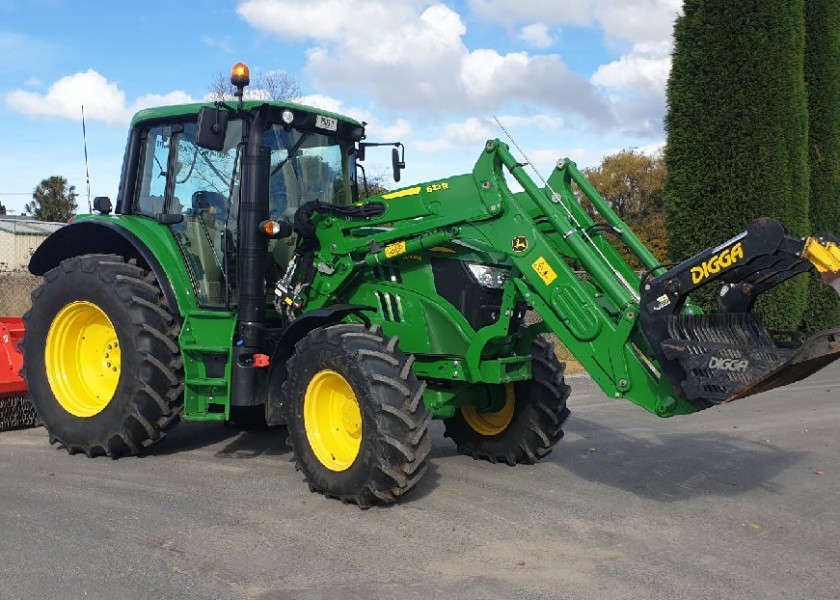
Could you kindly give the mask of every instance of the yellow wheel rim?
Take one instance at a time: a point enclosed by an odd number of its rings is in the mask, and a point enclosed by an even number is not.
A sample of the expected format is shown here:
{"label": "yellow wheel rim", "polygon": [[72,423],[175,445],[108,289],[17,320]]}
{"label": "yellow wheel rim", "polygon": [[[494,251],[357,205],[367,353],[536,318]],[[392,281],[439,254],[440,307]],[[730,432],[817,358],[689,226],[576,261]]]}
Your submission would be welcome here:
{"label": "yellow wheel rim", "polygon": [[498,412],[479,412],[474,405],[468,405],[461,407],[461,413],[464,419],[471,428],[478,433],[485,436],[493,436],[502,433],[509,425],[513,418],[515,405],[515,392],[513,384],[505,384],[505,404]]}
{"label": "yellow wheel rim", "polygon": [[307,387],[304,400],[304,425],[309,444],[317,459],[327,468],[333,471],[344,471],[352,465],[359,453],[362,439],[362,415],[355,393],[345,378],[332,370],[322,370],[314,376]]}
{"label": "yellow wheel rim", "polygon": [[45,348],[45,364],[48,381],[54,395],[61,406],[72,415],[84,418],[95,416],[107,407],[114,395],[120,378],[121,352],[116,330],[107,315],[97,305],[84,301],[69,303],[57,313],[48,332]]}

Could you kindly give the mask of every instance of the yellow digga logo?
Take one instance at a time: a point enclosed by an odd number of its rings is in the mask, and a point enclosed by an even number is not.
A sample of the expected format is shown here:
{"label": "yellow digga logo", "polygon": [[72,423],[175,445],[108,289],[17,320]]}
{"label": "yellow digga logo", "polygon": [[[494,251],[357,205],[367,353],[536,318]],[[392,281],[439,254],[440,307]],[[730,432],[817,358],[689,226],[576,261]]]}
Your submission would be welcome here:
{"label": "yellow digga logo", "polygon": [[726,249],[712,257],[698,266],[691,268],[692,280],[694,284],[699,284],[713,275],[733,265],[744,257],[742,245],[739,241],[739,243],[730,248]]}

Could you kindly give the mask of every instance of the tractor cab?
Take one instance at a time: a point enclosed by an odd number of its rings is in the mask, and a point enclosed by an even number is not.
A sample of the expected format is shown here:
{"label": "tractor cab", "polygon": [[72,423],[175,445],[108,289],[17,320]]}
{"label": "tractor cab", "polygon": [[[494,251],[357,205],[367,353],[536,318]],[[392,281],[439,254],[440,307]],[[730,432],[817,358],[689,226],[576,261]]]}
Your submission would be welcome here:
{"label": "tractor cab", "polygon": [[[143,111],[134,120],[128,145],[137,160],[129,160],[116,210],[117,214],[145,216],[169,227],[185,260],[199,305],[209,308],[233,308],[239,304],[239,261],[244,245],[267,254],[266,269],[268,279],[276,279],[291,259],[296,240],[294,235],[278,239],[267,238],[259,227],[244,228],[241,221],[245,204],[258,216],[257,222],[268,221],[290,224],[300,205],[314,201],[350,206],[358,197],[356,175],[356,142],[363,138],[363,125],[352,120],[291,103],[248,101],[233,107],[220,102],[214,106],[188,105]],[[246,157],[250,145],[261,160],[249,171]],[[256,195],[250,199],[243,194],[249,189]],[[289,224],[279,228],[290,233]]]}

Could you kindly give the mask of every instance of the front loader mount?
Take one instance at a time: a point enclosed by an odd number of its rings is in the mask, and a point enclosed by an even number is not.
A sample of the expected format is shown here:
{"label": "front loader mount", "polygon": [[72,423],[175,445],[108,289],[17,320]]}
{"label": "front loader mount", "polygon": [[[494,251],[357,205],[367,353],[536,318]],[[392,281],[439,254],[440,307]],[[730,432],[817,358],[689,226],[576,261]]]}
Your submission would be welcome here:
{"label": "front loader mount", "polygon": [[[706,250],[643,285],[641,322],[645,332],[669,380],[698,408],[731,401],[798,381],[840,358],[840,329],[825,331],[806,339],[802,332],[772,332],[766,329],[760,314],[750,312],[759,295],[793,277],[817,267],[826,279],[836,280],[840,272],[840,255],[834,242],[822,237],[802,239],[789,236],[781,224],[771,219],[762,218],[751,223],[746,231],[715,248]],[[713,282],[718,284],[719,312],[707,315],[687,314],[685,310],[688,294]]]}

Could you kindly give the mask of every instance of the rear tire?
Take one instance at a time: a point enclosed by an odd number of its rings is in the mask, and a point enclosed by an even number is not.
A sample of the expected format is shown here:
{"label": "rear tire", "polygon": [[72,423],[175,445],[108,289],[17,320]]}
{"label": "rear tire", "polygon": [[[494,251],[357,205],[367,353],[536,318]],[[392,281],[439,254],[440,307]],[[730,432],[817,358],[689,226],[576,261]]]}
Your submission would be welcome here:
{"label": "rear tire", "polygon": [[397,348],[397,339],[381,336],[378,326],[367,330],[363,325],[342,324],[314,330],[298,343],[288,365],[289,376],[282,389],[285,398],[284,411],[296,468],[302,471],[312,491],[366,508],[374,504],[389,504],[413,488],[425,472],[425,460],[431,448],[428,432],[429,414],[421,397],[426,386],[412,372],[413,357],[408,357]]}
{"label": "rear tire", "polygon": [[24,316],[24,373],[33,403],[50,436],[50,442],[62,444],[70,454],[81,452],[88,456],[107,455],[114,458],[139,453],[162,438],[178,422],[183,406],[182,364],[177,342],[180,325],[165,306],[160,287],[153,275],[116,255],[86,255],[67,259],[46,274],[42,285],[32,293],[32,309]]}
{"label": "rear tire", "polygon": [[570,390],[564,379],[565,364],[557,359],[552,345],[537,338],[532,349],[533,365],[533,379],[507,385],[505,407],[494,413],[480,413],[470,406],[459,409],[453,417],[445,420],[445,436],[451,438],[456,444],[458,453],[495,463],[502,462],[512,466],[518,464],[532,464],[549,454],[555,445],[563,436],[563,426],[570,413],[566,405]]}

